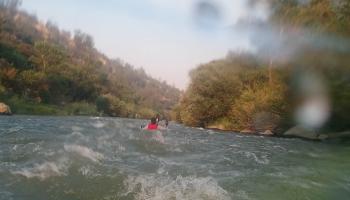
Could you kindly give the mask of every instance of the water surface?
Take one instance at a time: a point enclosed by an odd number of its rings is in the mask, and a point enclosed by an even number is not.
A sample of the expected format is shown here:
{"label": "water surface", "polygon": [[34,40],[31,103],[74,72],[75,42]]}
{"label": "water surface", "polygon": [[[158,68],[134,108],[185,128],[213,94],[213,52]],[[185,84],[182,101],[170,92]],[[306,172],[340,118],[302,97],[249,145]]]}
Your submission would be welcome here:
{"label": "water surface", "polygon": [[298,139],[274,138],[225,133],[186,127],[176,124],[170,124],[170,129],[152,133],[140,130],[140,126],[147,121],[114,118],[13,116],[11,117],[0,117],[0,199],[9,200],[40,200],[61,199],[70,200],[80,199],[85,200],[94,199],[98,200],[127,199],[147,200],[202,199],[206,200],[223,199],[249,200],[254,199],[283,199],[287,200],[298,199],[348,199],[350,195],[350,145],[346,143],[325,143],[306,141]]}

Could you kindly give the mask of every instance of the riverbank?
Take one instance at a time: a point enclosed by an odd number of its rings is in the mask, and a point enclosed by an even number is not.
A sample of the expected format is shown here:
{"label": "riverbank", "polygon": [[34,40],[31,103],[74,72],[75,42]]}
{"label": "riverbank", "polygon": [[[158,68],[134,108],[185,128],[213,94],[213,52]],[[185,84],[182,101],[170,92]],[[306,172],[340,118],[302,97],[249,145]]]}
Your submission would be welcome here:
{"label": "riverbank", "polygon": [[10,107],[13,114],[24,115],[41,115],[64,116],[70,116],[74,115],[83,116],[100,116],[101,114],[97,111],[96,106],[85,102],[81,102],[66,104],[61,106],[46,104],[39,103],[26,101],[23,100],[18,98],[12,98],[5,101],[4,102]]}
{"label": "riverbank", "polygon": [[[12,111],[11,114],[13,113],[17,115],[31,115],[58,116],[101,116],[101,113],[98,112],[95,105],[89,104],[84,102],[67,104],[63,106],[50,105],[31,102],[26,102],[20,99],[15,98],[7,102]],[[318,141],[329,140],[333,140],[341,138],[350,139],[350,131],[337,132],[333,133],[320,133],[316,131],[308,129],[298,126],[293,127],[282,133],[278,134],[273,132],[269,130],[256,131],[245,129],[247,130],[231,130],[226,128],[222,125],[212,125],[205,128],[207,130],[217,131],[221,132],[232,133],[238,133],[248,135],[252,135],[270,137],[295,138],[299,138],[309,140]]]}
{"label": "riverbank", "polygon": [[280,134],[273,133],[272,131],[268,130],[263,131],[241,130],[242,131],[232,130],[226,129],[219,126],[207,126],[209,127],[203,129],[228,133],[237,133],[247,135],[251,135],[268,137],[289,138],[298,138],[306,140],[319,141],[329,140],[346,139],[350,139],[350,130],[338,132],[319,132],[315,130],[305,128],[301,126],[295,126]]}
{"label": "riverbank", "polygon": [[[103,101],[104,102],[97,101],[95,102],[79,101],[67,103],[63,102],[55,104],[48,104],[30,99],[24,99],[17,96],[7,97],[0,97],[0,102],[4,102],[10,106],[13,114],[26,115],[41,115],[64,116],[101,116],[112,117],[135,118],[142,118],[149,119],[159,113],[154,109],[140,105],[123,104],[123,103],[117,105],[113,102]],[[170,118],[170,110],[161,110],[161,114],[169,118]],[[114,111],[112,112],[105,112],[107,107],[113,107]]]}

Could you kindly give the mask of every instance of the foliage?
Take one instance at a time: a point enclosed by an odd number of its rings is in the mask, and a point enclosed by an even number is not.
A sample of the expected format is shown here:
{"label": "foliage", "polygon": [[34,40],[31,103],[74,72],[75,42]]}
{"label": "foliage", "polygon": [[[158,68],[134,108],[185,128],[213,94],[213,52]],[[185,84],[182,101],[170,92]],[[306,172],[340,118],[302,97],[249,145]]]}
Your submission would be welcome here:
{"label": "foliage", "polygon": [[151,109],[147,108],[142,108],[140,109],[139,109],[137,114],[138,118],[145,118],[150,119],[150,118],[155,116],[157,113]]}
{"label": "foliage", "polygon": [[[298,106],[309,94],[299,94],[295,87],[295,82],[298,82],[300,73],[312,72],[324,81],[324,93],[331,102],[330,119],[320,130],[327,131],[340,131],[349,130],[350,92],[350,66],[349,48],[350,24],[349,1],[343,0],[334,1],[322,0],[301,1],[297,0],[270,0],[272,11],[267,27],[274,27],[279,30],[284,30],[289,37],[279,41],[270,41],[280,43],[281,49],[288,49],[289,45],[293,47],[293,55],[279,60],[278,56],[270,55],[269,60],[259,55],[266,55],[267,48],[275,48],[271,44],[257,49],[256,55],[232,52],[224,59],[214,61],[200,66],[190,73],[191,83],[178,106],[174,109],[173,114],[177,120],[191,126],[218,127],[225,129],[238,130],[249,129],[255,131],[271,130],[280,133],[294,125],[294,112]],[[276,58],[276,62],[271,61]]]}
{"label": "foliage", "polygon": [[260,115],[267,112],[275,116],[275,120],[271,119],[270,123],[266,129],[272,130],[276,130],[277,126],[275,123],[287,112],[287,104],[285,87],[285,83],[275,81],[273,85],[271,85],[267,82],[263,83],[254,83],[254,86],[249,86],[243,90],[241,94],[235,99],[233,103],[230,111],[229,116],[231,120],[231,127],[237,130],[249,129],[256,130],[261,128],[256,125],[257,120],[260,120],[259,114]]}
{"label": "foliage", "polygon": [[10,64],[17,67],[19,69],[24,69],[29,68],[29,64],[28,60],[24,55],[17,51],[16,50],[16,49],[8,47],[5,45],[0,43],[0,57],[4,59]]}
{"label": "foliage", "polygon": [[69,115],[92,116],[97,116],[98,114],[96,107],[94,104],[90,104],[85,102],[75,102],[65,105],[64,108],[65,112]]}
{"label": "foliage", "polygon": [[262,112],[269,111],[274,114],[279,116],[288,111],[286,109],[285,95],[287,94],[285,83],[281,81],[282,73],[274,69],[274,80],[271,85],[269,78],[269,72],[262,66],[265,64],[258,65],[258,58],[248,54],[236,54],[232,53],[225,59],[215,61],[202,66],[191,72],[192,82],[183,99],[180,106],[180,118],[186,125],[207,127],[220,122],[224,123],[223,129],[232,129],[237,130],[248,129],[255,129],[254,124],[254,116]]}
{"label": "foliage", "polygon": [[6,88],[2,85],[0,84],[0,97],[4,92],[5,94]]}
{"label": "foliage", "polygon": [[6,103],[10,106],[13,113],[22,114],[41,115],[66,115],[66,114],[63,110],[56,106],[52,105],[42,104],[34,102],[28,101],[26,101],[16,96],[6,99]]}
{"label": "foliage", "polygon": [[[97,111],[104,115],[127,117],[145,116],[149,117],[150,113],[164,113],[170,111],[178,101],[180,95],[180,91],[164,82],[157,81],[146,74],[143,69],[136,69],[132,66],[117,60],[111,60],[95,49],[93,37],[78,30],[73,33],[61,30],[53,23],[49,21],[45,24],[38,21],[36,17],[18,9],[22,1],[14,0],[0,0],[0,83],[2,94],[8,100],[15,96],[18,100],[15,106],[20,113],[36,113],[32,107],[44,105],[52,108],[56,107],[66,108],[66,114],[97,114]],[[63,112],[57,112],[49,109],[43,113],[61,114]],[[138,114],[142,110],[143,115]],[[24,106],[28,102],[28,107]]]}

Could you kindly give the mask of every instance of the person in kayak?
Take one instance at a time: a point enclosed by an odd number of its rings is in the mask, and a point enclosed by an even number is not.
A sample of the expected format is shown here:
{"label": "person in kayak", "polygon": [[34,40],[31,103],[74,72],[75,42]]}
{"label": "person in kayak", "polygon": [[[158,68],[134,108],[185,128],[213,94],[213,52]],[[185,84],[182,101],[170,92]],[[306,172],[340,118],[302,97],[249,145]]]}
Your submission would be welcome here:
{"label": "person in kayak", "polygon": [[146,127],[147,130],[157,130],[158,128],[158,126],[156,118],[152,117],[151,120],[151,121]]}
{"label": "person in kayak", "polygon": [[144,126],[141,126],[142,129],[149,130],[162,130],[166,128],[162,127],[164,126],[158,125],[157,120],[154,116],[153,118],[152,116],[151,121],[148,125]]}

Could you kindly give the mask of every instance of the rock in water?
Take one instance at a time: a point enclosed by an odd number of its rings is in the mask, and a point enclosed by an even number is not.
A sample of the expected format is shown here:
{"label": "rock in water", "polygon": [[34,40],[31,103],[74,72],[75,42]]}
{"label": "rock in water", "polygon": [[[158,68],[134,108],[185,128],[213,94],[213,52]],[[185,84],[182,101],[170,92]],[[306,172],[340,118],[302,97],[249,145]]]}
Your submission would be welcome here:
{"label": "rock in water", "polygon": [[288,137],[298,137],[313,140],[320,140],[327,139],[327,136],[322,134],[318,134],[315,130],[305,128],[301,126],[295,126],[284,133],[283,135]]}
{"label": "rock in water", "polygon": [[272,135],[274,134],[267,133],[266,130],[271,130],[270,132],[274,131],[277,127],[280,122],[280,119],[281,117],[275,114],[267,112],[261,112],[254,115],[253,120],[254,129],[258,132],[262,133],[266,132],[267,134],[268,135]]}
{"label": "rock in water", "polygon": [[12,114],[11,110],[9,106],[3,103],[0,103],[0,115],[12,115]]}
{"label": "rock in water", "polygon": [[265,131],[260,133],[262,135],[269,136],[273,136],[274,134],[272,131],[268,130]]}

